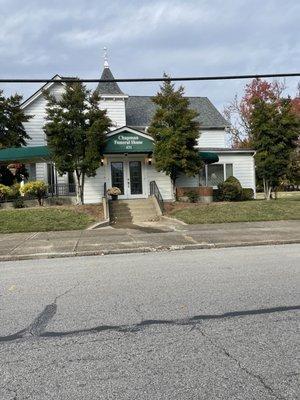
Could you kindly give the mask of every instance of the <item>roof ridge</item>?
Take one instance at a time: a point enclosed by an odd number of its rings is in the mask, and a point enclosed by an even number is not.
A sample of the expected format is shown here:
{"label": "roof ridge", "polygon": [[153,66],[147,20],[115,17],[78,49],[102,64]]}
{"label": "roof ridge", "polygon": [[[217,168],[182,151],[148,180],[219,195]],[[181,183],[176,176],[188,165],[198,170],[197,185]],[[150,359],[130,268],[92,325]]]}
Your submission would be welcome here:
{"label": "roof ridge", "polygon": [[[210,99],[206,96],[182,96],[185,98],[198,98],[205,99],[209,100]],[[143,97],[147,98],[151,97],[155,97],[155,95],[127,95],[130,97]]]}

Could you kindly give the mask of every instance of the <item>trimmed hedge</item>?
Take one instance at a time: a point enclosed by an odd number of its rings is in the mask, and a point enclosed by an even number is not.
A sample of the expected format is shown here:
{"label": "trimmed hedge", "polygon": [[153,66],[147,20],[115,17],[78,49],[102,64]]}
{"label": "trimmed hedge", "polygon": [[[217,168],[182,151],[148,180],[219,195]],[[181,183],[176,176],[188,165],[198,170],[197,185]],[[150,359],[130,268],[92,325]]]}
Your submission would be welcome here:
{"label": "trimmed hedge", "polygon": [[253,189],[249,188],[242,188],[242,194],[241,199],[242,201],[246,201],[253,200],[254,198],[254,193]]}
{"label": "trimmed hedge", "polygon": [[224,181],[224,182],[218,185],[219,193],[219,199],[223,201],[238,201],[242,199],[242,187],[238,179],[232,176],[228,178]]}

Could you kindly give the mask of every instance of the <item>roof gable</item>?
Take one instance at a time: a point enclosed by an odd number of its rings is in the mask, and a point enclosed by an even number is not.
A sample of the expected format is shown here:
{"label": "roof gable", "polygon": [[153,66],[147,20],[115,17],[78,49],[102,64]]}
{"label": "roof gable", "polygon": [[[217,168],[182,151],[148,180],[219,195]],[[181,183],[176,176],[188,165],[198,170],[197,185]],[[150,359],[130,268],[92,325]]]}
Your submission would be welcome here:
{"label": "roof gable", "polygon": [[39,89],[28,98],[21,104],[21,108],[23,109],[30,105],[31,103],[41,96],[44,90],[48,90],[49,89],[54,85],[58,83],[61,85],[65,85],[65,83],[59,81],[63,78],[59,75],[57,74],[50,80],[55,80],[55,82],[47,82]]}

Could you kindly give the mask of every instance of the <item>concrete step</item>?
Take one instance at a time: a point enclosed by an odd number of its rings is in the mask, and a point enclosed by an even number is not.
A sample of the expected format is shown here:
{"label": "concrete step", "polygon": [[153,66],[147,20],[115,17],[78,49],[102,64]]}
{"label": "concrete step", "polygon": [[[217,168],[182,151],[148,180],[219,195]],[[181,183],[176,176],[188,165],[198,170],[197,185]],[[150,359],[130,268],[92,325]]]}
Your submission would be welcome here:
{"label": "concrete step", "polygon": [[148,207],[153,205],[153,199],[151,202],[147,202],[149,201],[143,203],[139,202],[134,202],[130,204],[131,203],[118,203],[117,201],[111,202],[111,206],[114,208],[124,208],[129,207],[127,208],[144,207]]}
{"label": "concrete step", "polygon": [[136,199],[123,199],[115,201],[112,203],[127,204],[136,204],[140,203],[142,204],[151,203],[152,201],[152,200],[149,196],[148,198]]}
{"label": "concrete step", "polygon": [[148,213],[152,213],[156,214],[156,209],[154,208],[134,208],[132,209],[110,209],[111,214],[124,214],[128,213],[135,214],[135,213],[139,214]]}
{"label": "concrete step", "polygon": [[134,222],[141,222],[155,220],[158,216],[152,197],[145,199],[123,200],[111,201],[110,206],[111,220],[117,223]]}
{"label": "concrete step", "polygon": [[110,208],[112,212],[133,212],[143,212],[148,210],[152,212],[156,212],[154,205],[146,205],[148,206],[143,205],[145,206],[141,206],[123,207],[116,207],[114,206]]}
{"label": "concrete step", "polygon": [[122,214],[118,213],[116,214],[111,214],[111,218],[145,218],[150,218],[157,215],[156,213],[152,213],[146,212],[148,213],[137,213],[139,214],[132,213]]}

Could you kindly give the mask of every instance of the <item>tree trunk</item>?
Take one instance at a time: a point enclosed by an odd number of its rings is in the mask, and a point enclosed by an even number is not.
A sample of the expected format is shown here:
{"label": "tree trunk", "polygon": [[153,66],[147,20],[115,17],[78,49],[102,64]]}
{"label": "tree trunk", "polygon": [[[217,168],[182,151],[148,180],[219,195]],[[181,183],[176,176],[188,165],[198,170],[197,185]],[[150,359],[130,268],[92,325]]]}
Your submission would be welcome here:
{"label": "tree trunk", "polygon": [[176,177],[175,179],[171,178],[173,193],[173,194],[175,201],[179,200],[177,198],[176,183]]}
{"label": "tree trunk", "polygon": [[83,175],[80,171],[76,170],[76,199],[77,197],[76,204],[78,205],[82,205],[83,203],[84,198],[83,198],[84,180],[84,173]]}
{"label": "tree trunk", "polygon": [[265,198],[266,200],[270,200],[271,199],[271,195],[272,187],[269,182],[269,181],[264,178],[263,177],[263,182]]}
{"label": "tree trunk", "polygon": [[84,204],[84,189],[85,179],[85,175],[86,174],[82,173],[82,177],[81,188],[81,195],[80,193],[81,199],[81,204]]}
{"label": "tree trunk", "polygon": [[177,198],[176,183],[177,177],[177,172],[175,168],[171,171],[170,177],[172,184],[173,194],[175,201],[179,200]]}

